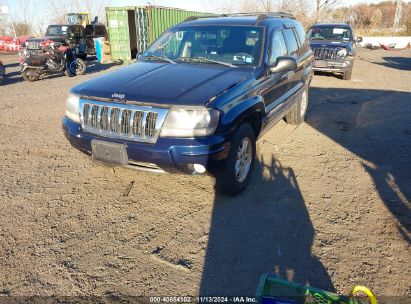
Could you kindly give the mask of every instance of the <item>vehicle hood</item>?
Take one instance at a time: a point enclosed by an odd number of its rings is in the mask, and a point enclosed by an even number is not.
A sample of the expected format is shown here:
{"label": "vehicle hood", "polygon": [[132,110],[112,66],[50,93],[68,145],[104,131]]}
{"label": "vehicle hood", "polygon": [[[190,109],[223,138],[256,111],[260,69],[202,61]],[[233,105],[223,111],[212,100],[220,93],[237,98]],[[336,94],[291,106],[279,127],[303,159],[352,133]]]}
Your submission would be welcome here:
{"label": "vehicle hood", "polygon": [[346,48],[349,50],[353,49],[352,48],[352,42],[348,41],[340,41],[320,40],[311,40],[310,43],[311,48],[313,49],[321,47],[332,48]]}
{"label": "vehicle hood", "polygon": [[222,66],[207,64],[192,64],[180,63],[176,64],[149,62],[138,62],[122,69],[97,77],[82,83],[74,87],[71,92],[75,94],[94,97],[116,99],[119,97],[125,100],[168,105],[193,105],[197,106],[204,105],[213,97],[246,78],[253,73],[254,68],[233,68]]}

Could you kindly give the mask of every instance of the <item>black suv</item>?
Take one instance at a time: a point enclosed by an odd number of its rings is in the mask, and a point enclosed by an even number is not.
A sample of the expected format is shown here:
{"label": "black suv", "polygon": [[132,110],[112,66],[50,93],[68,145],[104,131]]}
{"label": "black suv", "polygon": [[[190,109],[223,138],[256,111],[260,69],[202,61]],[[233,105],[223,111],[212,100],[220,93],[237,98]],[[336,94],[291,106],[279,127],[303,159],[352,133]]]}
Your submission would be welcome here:
{"label": "black suv", "polygon": [[342,74],[344,80],[351,80],[354,61],[356,54],[356,42],[361,42],[363,38],[359,37],[354,39],[353,31],[350,25],[345,23],[329,24],[331,23],[318,23],[311,27],[308,34],[310,39],[310,44],[315,56],[314,71],[321,71]]}
{"label": "black suv", "polygon": [[193,17],[171,28],[158,38],[138,59],[136,63],[116,71],[91,79],[72,88],[68,97],[63,129],[66,137],[73,146],[100,161],[146,171],[193,174],[203,174],[207,171],[216,177],[217,189],[224,193],[234,195],[244,190],[249,182],[255,161],[257,139],[285,116],[286,123],[299,124],[303,122],[307,110],[309,85],[312,77],[312,63],[313,57],[303,26],[292,16],[281,12],[260,15],[229,15],[205,17]]}
{"label": "black suv", "polygon": [[25,44],[26,49],[28,52],[35,53],[36,51],[41,49],[41,43],[46,40],[49,40],[60,43],[64,45],[74,45],[78,46],[79,52],[77,56],[80,58],[85,59],[87,56],[87,46],[85,33],[84,29],[82,25],[49,25],[46,31],[44,38],[33,38],[28,40]]}

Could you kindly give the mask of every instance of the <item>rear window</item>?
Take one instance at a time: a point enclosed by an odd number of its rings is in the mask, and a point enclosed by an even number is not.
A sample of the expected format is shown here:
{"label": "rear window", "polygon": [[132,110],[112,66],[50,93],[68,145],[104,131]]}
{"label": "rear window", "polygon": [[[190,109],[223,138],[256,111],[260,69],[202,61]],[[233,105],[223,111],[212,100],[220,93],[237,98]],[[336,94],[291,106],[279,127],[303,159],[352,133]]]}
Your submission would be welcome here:
{"label": "rear window", "polygon": [[283,30],[286,42],[289,52],[290,56],[297,56],[298,49],[298,45],[293,29],[285,29]]}
{"label": "rear window", "polygon": [[352,33],[350,28],[346,27],[324,26],[320,26],[322,27],[314,27],[310,29],[309,34],[310,39],[317,40],[343,40],[348,41],[352,39]]}
{"label": "rear window", "polygon": [[46,32],[46,36],[63,36],[67,35],[67,32],[69,28],[68,26],[60,25],[52,25],[48,27]]}

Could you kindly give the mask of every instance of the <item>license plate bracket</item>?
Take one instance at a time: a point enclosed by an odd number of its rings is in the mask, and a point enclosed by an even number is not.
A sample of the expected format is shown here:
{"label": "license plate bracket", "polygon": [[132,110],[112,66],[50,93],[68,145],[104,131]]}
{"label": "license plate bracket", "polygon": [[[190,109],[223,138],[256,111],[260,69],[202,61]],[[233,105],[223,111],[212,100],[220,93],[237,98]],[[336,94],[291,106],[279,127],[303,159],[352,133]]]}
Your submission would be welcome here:
{"label": "license plate bracket", "polygon": [[126,146],[123,144],[114,143],[100,140],[92,140],[91,143],[92,153],[92,157],[97,160],[117,165],[121,165],[124,166],[128,164],[128,156]]}
{"label": "license plate bracket", "polygon": [[315,60],[314,65],[315,67],[320,68],[327,68],[328,66],[328,65],[327,61],[323,60]]}

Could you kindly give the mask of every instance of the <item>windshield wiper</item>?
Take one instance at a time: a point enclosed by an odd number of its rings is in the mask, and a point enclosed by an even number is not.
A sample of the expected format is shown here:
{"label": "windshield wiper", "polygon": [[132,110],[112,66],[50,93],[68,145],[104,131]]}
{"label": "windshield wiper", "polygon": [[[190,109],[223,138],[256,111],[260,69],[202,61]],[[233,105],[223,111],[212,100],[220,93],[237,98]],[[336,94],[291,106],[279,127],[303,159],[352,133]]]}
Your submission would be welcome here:
{"label": "windshield wiper", "polygon": [[180,57],[179,60],[196,61],[200,62],[204,62],[218,64],[230,67],[238,67],[232,64],[220,61],[214,60],[205,57],[201,57],[201,56],[199,57]]}
{"label": "windshield wiper", "polygon": [[152,60],[163,61],[170,63],[175,64],[176,62],[168,58],[154,55],[150,55],[142,57],[142,59]]}

